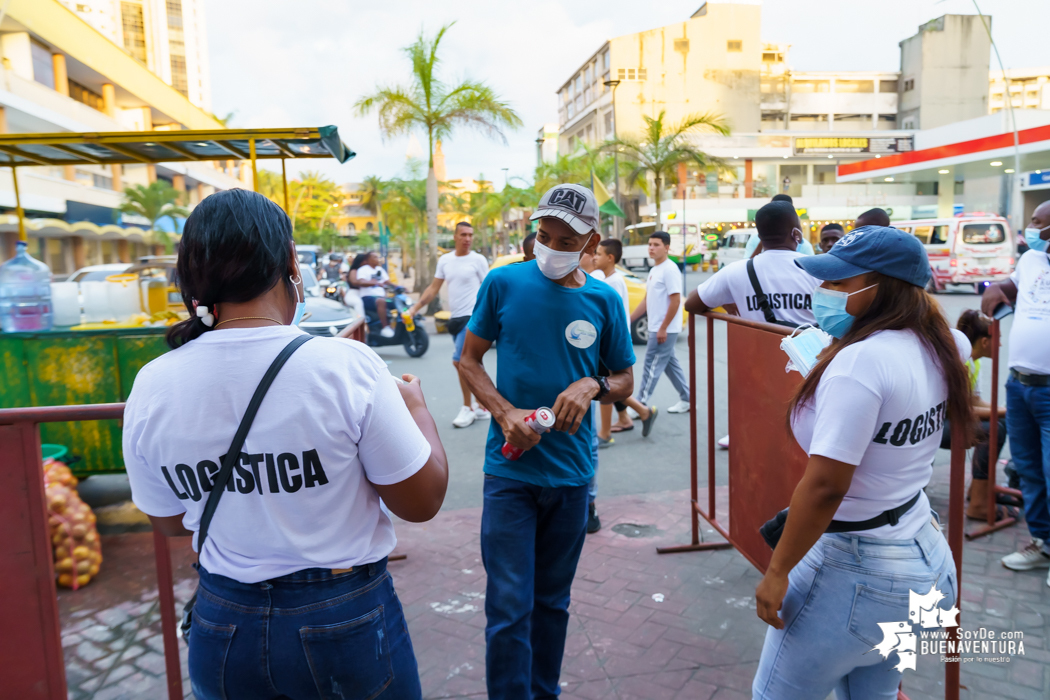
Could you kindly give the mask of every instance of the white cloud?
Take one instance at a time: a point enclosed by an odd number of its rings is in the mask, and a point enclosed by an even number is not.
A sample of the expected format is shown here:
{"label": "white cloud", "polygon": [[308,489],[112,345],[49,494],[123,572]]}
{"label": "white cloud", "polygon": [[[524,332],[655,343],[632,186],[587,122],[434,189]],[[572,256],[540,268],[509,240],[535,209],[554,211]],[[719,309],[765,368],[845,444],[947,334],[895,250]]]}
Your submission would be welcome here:
{"label": "white cloud", "polygon": [[[519,112],[525,127],[508,135],[508,145],[462,130],[444,147],[449,177],[499,176],[505,166],[512,176],[529,177],[535,165],[535,134],[542,124],[556,120],[555,91],[607,38],[675,22],[690,16],[704,0],[666,0],[657,4],[623,0],[581,0],[522,2],[470,0],[442,4],[423,0],[390,0],[381,3],[338,0],[208,0],[207,15],[215,113],[237,112],[233,125],[251,127],[337,124],[344,141],[360,155],[343,166],[330,161],[300,161],[289,169],[319,169],[341,182],[358,180],[369,174],[391,177],[403,169],[408,139],[381,140],[374,115],[358,119],[352,112],[353,102],[379,84],[406,83],[409,67],[401,48],[411,43],[422,29],[432,35],[442,24],[455,20],[442,45],[442,77],[449,82],[466,77],[486,81]],[[896,70],[899,64],[898,42],[915,33],[920,23],[947,13],[974,14],[972,0],[892,0],[828,4],[826,0],[767,0],[763,7],[762,39],[792,44],[790,62],[797,69]],[[994,17],[993,32],[1008,68],[1046,64],[1039,32],[1026,30],[1050,25],[1050,3],[983,0],[982,10]]]}

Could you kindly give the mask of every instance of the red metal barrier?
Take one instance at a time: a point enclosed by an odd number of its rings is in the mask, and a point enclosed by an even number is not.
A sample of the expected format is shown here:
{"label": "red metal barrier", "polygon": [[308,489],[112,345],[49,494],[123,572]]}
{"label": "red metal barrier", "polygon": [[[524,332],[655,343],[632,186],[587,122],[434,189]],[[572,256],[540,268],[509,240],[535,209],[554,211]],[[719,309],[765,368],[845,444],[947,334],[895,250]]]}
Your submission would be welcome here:
{"label": "red metal barrier", "polygon": [[998,485],[996,478],[999,451],[998,444],[998,413],[1000,338],[1000,321],[994,320],[990,327],[992,350],[991,362],[992,369],[990,402],[988,475],[987,512],[987,524],[965,534],[967,539],[975,539],[1012,525],[1017,522],[1016,518],[1008,516],[998,520],[997,505],[997,495],[1007,494],[1022,498],[1019,490]]}
{"label": "red metal barrier", "polygon": [[[786,327],[752,321],[721,313],[707,312],[707,426],[708,432],[707,511],[700,506],[698,496],[698,438],[696,424],[696,393],[695,316],[689,313],[690,465],[692,539],[689,545],[658,548],[659,554],[734,547],[763,573],[773,554],[758,533],[759,526],[789,504],[794,489],[804,473],[807,457],[797,444],[787,424],[788,403],[802,375],[783,372],[788,358],[778,347],[782,337],[792,332]],[[714,320],[726,321],[729,422],[729,528],[718,520],[715,501],[715,401]],[[965,469],[966,451],[954,425],[951,451],[947,537],[957,571],[958,601],[962,599]],[[959,700],[961,663],[945,663],[945,700]],[[698,516],[702,517],[727,541],[700,543]],[[997,394],[998,322],[993,331],[993,392],[991,401],[994,413]],[[950,630],[951,639],[958,640],[959,626]],[[990,479],[994,479],[994,467],[990,458]],[[904,692],[899,692],[899,700],[908,700]],[[989,445],[996,446],[994,431]]]}
{"label": "red metal barrier", "polygon": [[[4,633],[0,635],[0,686],[3,697],[67,700],[67,689],[43,477],[39,423],[115,419],[123,418],[123,403],[95,405],[0,409],[0,530],[6,534],[0,540],[0,617],[4,622]],[[169,700],[182,700],[181,672],[176,631],[175,605],[170,554],[166,538],[155,532],[154,541]]]}

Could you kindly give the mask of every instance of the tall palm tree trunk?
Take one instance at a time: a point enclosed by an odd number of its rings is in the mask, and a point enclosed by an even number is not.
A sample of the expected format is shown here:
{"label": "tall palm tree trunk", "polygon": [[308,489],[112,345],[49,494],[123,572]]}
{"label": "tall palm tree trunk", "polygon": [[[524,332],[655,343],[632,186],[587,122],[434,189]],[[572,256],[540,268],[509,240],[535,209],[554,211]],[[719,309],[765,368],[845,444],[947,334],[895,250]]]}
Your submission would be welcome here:
{"label": "tall palm tree trunk", "polygon": [[426,187],[427,221],[427,227],[429,242],[429,258],[426,268],[428,283],[434,272],[437,258],[437,238],[438,226],[437,222],[438,208],[438,184],[432,157],[428,173]]}
{"label": "tall palm tree trunk", "polygon": [[423,272],[425,267],[422,263],[422,232],[418,224],[414,238],[414,265],[413,269],[414,275],[414,292],[421,292],[426,287],[423,283]]}
{"label": "tall palm tree trunk", "polygon": [[661,200],[662,196],[661,191],[662,179],[658,172],[654,177],[654,191],[656,220],[656,230],[662,230],[661,223]]}

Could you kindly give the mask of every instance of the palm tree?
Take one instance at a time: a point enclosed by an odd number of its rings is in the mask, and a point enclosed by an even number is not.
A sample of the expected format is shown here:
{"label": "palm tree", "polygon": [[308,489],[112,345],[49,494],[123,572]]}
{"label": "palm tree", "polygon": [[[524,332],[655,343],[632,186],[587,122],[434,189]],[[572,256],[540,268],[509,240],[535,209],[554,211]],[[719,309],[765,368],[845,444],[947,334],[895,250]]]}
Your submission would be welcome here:
{"label": "palm tree", "polygon": [[385,181],[380,177],[372,175],[363,179],[362,200],[361,205],[376,217],[379,224],[384,224],[383,209],[383,202],[389,188],[389,183]]}
{"label": "palm tree", "polygon": [[436,265],[437,247],[438,185],[434,165],[435,144],[438,140],[447,141],[456,127],[472,127],[491,137],[507,142],[501,128],[518,128],[523,124],[517,113],[490,88],[482,82],[467,80],[453,87],[441,81],[436,74],[439,44],[452,24],[441,28],[431,41],[422,32],[413,44],[404,49],[412,63],[412,77],[409,86],[377,87],[373,94],[364,96],[355,103],[354,109],[360,116],[377,111],[381,133],[388,139],[420,129],[426,133],[429,152],[429,164],[426,185],[427,227],[429,238],[430,258],[428,269]]}
{"label": "palm tree", "polygon": [[657,225],[661,219],[661,194],[663,184],[667,182],[673,170],[680,163],[692,160],[702,167],[715,160],[690,144],[686,134],[700,130],[709,130],[722,135],[729,135],[729,127],[721,116],[709,114],[691,114],[676,124],[664,125],[665,112],[661,111],[655,119],[643,115],[646,126],[645,132],[641,137],[625,136],[607,141],[603,146],[603,150],[618,149],[628,159],[636,162],[636,169],[627,177],[630,183],[644,178],[647,173],[652,173],[654,181],[653,198],[655,202]]}
{"label": "palm tree", "polygon": [[187,209],[177,204],[182,193],[174,189],[171,184],[164,180],[158,180],[146,186],[134,185],[124,189],[124,200],[116,209],[123,213],[143,217],[149,221],[150,230],[164,246],[169,254],[172,249],[172,244],[167,232],[157,229],[156,224],[162,218],[171,217],[174,223],[174,217],[186,217],[190,214]]}

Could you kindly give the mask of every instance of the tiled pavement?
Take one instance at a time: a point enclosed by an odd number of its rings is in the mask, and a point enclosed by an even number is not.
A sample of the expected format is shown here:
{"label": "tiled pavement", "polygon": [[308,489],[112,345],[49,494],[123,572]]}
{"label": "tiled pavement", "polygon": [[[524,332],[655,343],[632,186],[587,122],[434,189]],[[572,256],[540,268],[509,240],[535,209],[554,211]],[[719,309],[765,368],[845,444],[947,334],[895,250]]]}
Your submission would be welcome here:
{"label": "tiled pavement", "polygon": [[[571,620],[562,677],[563,697],[716,700],[748,699],[765,626],[755,615],[753,594],[760,575],[734,550],[658,556],[655,546],[688,541],[688,493],[670,492],[600,500],[604,530],[588,538],[574,585]],[[389,565],[408,618],[426,698],[484,697],[484,575],[479,552],[479,508],[445,512],[426,525],[398,524],[399,550],[409,558]],[[59,595],[71,699],[165,698],[163,658],[149,533],[103,537],[105,561],[99,580],[77,592],[64,591]],[[997,559],[1028,539],[1023,524],[965,545],[962,620],[964,627],[1022,631],[1025,653],[1004,664],[977,662],[962,665],[963,698],[1050,698],[1050,593],[1044,572],[1014,573],[1002,568]],[[904,675],[904,689],[912,699],[943,697],[943,666],[934,657],[920,657],[918,671]],[[180,545],[173,550],[177,599],[186,600],[195,584],[188,547]],[[942,473],[928,491],[935,506],[944,513],[947,487]],[[184,693],[192,697],[184,678]]]}

